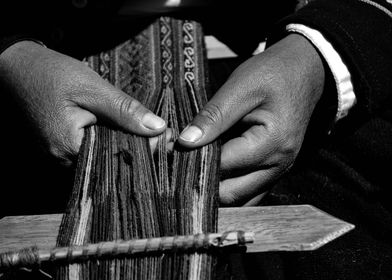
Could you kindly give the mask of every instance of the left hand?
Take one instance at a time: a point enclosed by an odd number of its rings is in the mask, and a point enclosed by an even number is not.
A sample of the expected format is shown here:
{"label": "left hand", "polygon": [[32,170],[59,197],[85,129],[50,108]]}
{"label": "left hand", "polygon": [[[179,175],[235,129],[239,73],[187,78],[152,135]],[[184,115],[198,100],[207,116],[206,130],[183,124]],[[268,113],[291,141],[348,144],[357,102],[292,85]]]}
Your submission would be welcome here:
{"label": "left hand", "polygon": [[165,130],[166,124],[164,120],[154,114],[146,108],[142,104],[100,77],[97,73],[80,61],[31,41],[19,41],[6,49],[0,56],[0,83],[8,88],[9,92],[15,99],[37,134],[45,150],[60,162],[67,166],[72,165],[78,152],[86,128],[98,122],[104,123],[121,129],[126,132],[149,137],[157,136]]}
{"label": "left hand", "polygon": [[220,200],[223,205],[248,205],[257,204],[263,192],[292,166],[301,147],[307,127],[313,111],[322,94],[324,83],[324,70],[321,58],[316,50],[309,41],[300,35],[290,34],[260,54],[251,58],[238,67],[225,83],[186,129],[180,134],[179,143],[187,148],[195,148],[209,143],[214,140],[234,126],[241,128],[242,133],[231,138],[222,146],[221,162],[222,180],[220,184]]}

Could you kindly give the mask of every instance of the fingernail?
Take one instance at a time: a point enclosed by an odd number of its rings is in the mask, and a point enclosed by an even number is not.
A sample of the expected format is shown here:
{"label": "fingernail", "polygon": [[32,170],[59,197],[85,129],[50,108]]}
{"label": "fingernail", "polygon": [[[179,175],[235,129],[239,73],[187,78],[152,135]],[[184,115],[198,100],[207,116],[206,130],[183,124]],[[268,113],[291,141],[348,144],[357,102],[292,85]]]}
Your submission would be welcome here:
{"label": "fingernail", "polygon": [[181,132],[180,138],[188,142],[197,142],[201,138],[203,134],[202,132],[198,127],[194,126],[190,126],[186,128],[185,129],[182,133]]}
{"label": "fingernail", "polygon": [[153,130],[157,130],[160,129],[165,126],[165,121],[161,118],[151,113],[147,113],[143,116],[142,121],[142,123],[145,127]]}

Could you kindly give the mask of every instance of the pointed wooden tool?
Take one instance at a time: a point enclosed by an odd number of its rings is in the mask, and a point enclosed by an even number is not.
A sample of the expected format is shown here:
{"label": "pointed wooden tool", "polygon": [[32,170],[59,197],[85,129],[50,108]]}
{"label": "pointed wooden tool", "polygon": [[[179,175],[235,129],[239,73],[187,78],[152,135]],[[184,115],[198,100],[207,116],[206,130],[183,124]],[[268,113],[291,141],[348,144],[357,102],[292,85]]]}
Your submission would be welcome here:
{"label": "pointed wooden tool", "polygon": [[[218,231],[221,232],[243,230],[241,231],[252,232],[256,235],[254,242],[247,245],[247,252],[288,251],[295,251],[314,250],[334,239],[353,229],[355,226],[332,216],[310,205],[293,205],[288,206],[243,207],[223,208],[219,208],[219,222]],[[62,214],[53,214],[49,215],[21,216],[13,216],[5,217],[0,220],[0,253],[19,250],[28,247],[35,246],[40,249],[50,249],[55,247],[58,232]]]}

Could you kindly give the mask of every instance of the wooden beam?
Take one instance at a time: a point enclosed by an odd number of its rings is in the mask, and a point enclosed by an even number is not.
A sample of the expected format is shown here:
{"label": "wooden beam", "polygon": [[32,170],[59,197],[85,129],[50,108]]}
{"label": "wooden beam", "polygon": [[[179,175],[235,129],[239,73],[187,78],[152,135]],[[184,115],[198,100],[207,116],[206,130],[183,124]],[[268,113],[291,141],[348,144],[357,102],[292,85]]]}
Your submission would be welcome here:
{"label": "wooden beam", "polygon": [[[353,229],[353,225],[332,216],[310,205],[294,205],[288,206],[243,207],[223,208],[219,208],[219,232],[235,230],[253,231],[255,234],[255,243],[247,245],[247,252],[288,251],[295,251],[314,250]],[[41,249],[49,249],[55,246],[57,236],[62,216],[62,214],[51,214],[49,215],[19,216],[8,216],[0,220],[0,253],[17,250],[35,245]]]}

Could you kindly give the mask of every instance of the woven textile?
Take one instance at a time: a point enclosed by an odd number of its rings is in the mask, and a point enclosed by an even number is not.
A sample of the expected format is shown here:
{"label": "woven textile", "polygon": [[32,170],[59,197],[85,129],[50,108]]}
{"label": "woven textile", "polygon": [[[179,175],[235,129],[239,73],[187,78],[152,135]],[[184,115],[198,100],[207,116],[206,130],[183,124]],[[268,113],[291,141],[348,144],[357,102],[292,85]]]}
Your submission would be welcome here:
{"label": "woven textile", "polygon": [[[161,134],[158,141],[158,148],[152,154],[148,139],[100,126],[94,126],[86,130],[80,153],[72,196],[62,222],[57,246],[63,246],[95,243],[100,241],[213,232],[217,231],[217,197],[219,150],[216,142],[196,150],[182,150],[175,145],[174,152],[168,152],[166,136]],[[167,121],[169,127],[173,129],[174,140],[207,101],[206,85],[207,81],[202,31],[199,23],[162,17],[134,38],[120,45],[114,49],[86,59],[86,63],[114,85],[143,103],[150,109]],[[208,279],[213,276],[215,257],[208,253],[177,254],[173,253],[111,260],[90,261],[79,264],[64,265],[57,269],[57,279]]]}

